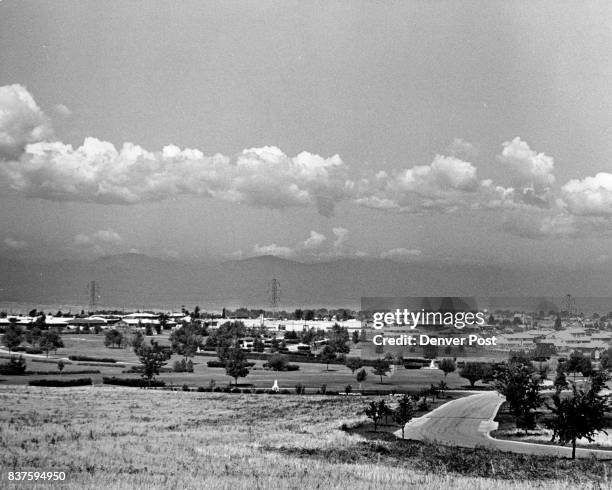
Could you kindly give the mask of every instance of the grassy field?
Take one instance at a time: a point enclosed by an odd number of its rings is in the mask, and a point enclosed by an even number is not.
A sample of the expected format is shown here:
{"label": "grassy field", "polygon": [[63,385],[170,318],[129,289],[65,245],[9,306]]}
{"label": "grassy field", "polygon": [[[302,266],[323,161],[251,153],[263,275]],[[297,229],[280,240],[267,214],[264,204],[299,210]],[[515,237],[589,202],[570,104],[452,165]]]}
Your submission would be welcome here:
{"label": "grassy field", "polygon": [[[0,487],[11,488],[6,479],[7,471],[47,470],[66,471],[67,479],[63,487],[72,489],[89,488],[134,489],[157,488],[408,488],[553,488],[557,489],[596,484],[607,485],[607,463],[531,458],[485,451],[437,447],[416,442],[391,440],[388,433],[367,437],[340,428],[358,427],[364,422],[363,409],[366,400],[331,397],[205,394],[102,387],[57,389],[0,386],[0,462],[2,473]],[[13,488],[37,488],[33,485],[15,484]],[[39,488],[47,488],[50,484],[42,483]]]}
{"label": "grassy field", "polygon": [[[314,391],[324,384],[331,390],[343,391],[346,385],[351,385],[355,391],[359,386],[354,376],[348,368],[342,365],[330,364],[328,371],[325,365],[312,363],[300,363],[300,371],[278,372],[264,370],[262,366],[264,361],[256,361],[256,365],[247,377],[239,379],[239,384],[262,388],[271,388],[274,380],[278,380],[280,388],[293,389],[299,382]],[[71,355],[86,355],[92,357],[111,357],[122,363],[125,367],[118,367],[111,365],[86,366],[88,363],[73,362],[65,367],[62,378],[71,377],[70,372],[81,369],[100,369],[100,375],[88,375],[97,383],[101,383],[103,376],[138,377],[138,374],[122,374],[123,370],[132,365],[137,365],[139,361],[131,349],[111,349],[104,347],[104,335],[67,335],[63,337],[65,347],[50,355],[49,359],[65,358]],[[429,387],[431,383],[437,383],[444,378],[441,370],[408,370],[400,366],[383,378],[385,384],[380,384],[380,379],[371,373],[371,368],[366,368],[369,374],[362,386],[365,390],[392,389],[413,390],[422,387]],[[159,378],[170,384],[179,385],[186,384],[192,387],[201,386],[208,386],[212,379],[218,386],[225,386],[231,381],[222,368],[208,368],[205,362],[215,360],[217,356],[194,356],[194,373],[163,373]],[[9,376],[0,378],[1,384],[26,384],[30,379],[54,378],[59,376]],[[28,363],[27,369],[33,371],[56,371],[56,365],[52,363],[34,362],[30,356],[25,356]],[[467,381],[454,372],[445,379],[450,388],[459,388],[469,385]],[[167,367],[171,367],[174,361],[182,358],[176,355],[168,362]],[[167,343],[167,336],[159,336],[160,343]]]}

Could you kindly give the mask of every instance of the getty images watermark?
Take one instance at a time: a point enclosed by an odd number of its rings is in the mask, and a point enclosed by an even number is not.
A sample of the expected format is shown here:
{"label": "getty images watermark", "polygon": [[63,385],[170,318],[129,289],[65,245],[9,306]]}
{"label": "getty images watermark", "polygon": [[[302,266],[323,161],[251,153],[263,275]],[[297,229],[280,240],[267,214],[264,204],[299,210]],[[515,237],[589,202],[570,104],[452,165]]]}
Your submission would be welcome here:
{"label": "getty images watermark", "polygon": [[[497,344],[497,336],[487,335],[482,331],[487,328],[487,309],[479,309],[475,298],[444,297],[374,298],[362,298],[362,310],[370,313],[372,329],[382,331],[373,335],[372,342],[377,346],[398,346],[421,347],[428,346],[451,347],[486,347],[495,348]],[[411,333],[401,333],[402,329],[408,329]]]}

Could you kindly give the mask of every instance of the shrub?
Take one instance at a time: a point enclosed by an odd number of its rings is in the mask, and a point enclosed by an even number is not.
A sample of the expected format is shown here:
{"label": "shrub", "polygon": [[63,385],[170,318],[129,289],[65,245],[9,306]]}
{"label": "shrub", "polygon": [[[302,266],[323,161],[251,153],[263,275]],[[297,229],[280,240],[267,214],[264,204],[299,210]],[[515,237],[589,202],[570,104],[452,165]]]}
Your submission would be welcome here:
{"label": "shrub", "polygon": [[207,361],[207,366],[211,368],[225,368],[225,363],[221,361],[217,360]]}
{"label": "shrub", "polygon": [[119,378],[112,376],[114,377],[103,377],[103,384],[134,387],[162,387],[167,384],[163,381],[159,380],[153,380],[149,383],[147,380],[139,378]]}
{"label": "shrub", "polygon": [[424,397],[420,399],[420,400],[417,404],[417,410],[422,411],[427,411],[429,408],[429,406],[427,402],[426,397]]}
{"label": "shrub", "polygon": [[29,382],[29,386],[54,387],[62,387],[85,386],[93,384],[91,378],[78,378],[76,379],[61,379],[63,380],[47,379],[33,380]]}
{"label": "shrub", "polygon": [[189,386],[187,384],[183,384],[182,387],[182,391],[189,392],[190,390]]}
{"label": "shrub", "polygon": [[241,393],[241,390],[238,388],[233,388],[229,391],[232,393]]}
{"label": "shrub", "polygon": [[319,390],[320,395],[321,394],[325,394],[327,391],[327,386],[326,384],[322,384]]}
{"label": "shrub", "polygon": [[22,355],[18,356],[11,356],[9,362],[0,365],[0,374],[7,375],[20,375],[25,374],[26,366],[26,362]]}
{"label": "shrub", "polygon": [[283,395],[288,395],[292,393],[287,389],[282,389],[278,392]]}
{"label": "shrub", "polygon": [[345,393],[349,394],[350,393],[352,392],[352,387],[349,383],[348,385],[346,385],[345,389]]}
{"label": "shrub", "polygon": [[176,372],[185,372],[186,370],[186,363],[184,359],[182,360],[176,360],[173,365],[173,371]]}
{"label": "shrub", "polygon": [[25,353],[30,354],[43,354],[43,350],[38,348],[26,347],[25,349]]}
{"label": "shrub", "polygon": [[200,386],[199,386],[196,391],[199,392],[204,392],[207,390],[204,387]]}
{"label": "shrub", "polygon": [[71,355],[68,359],[75,361],[90,361],[106,363],[114,363],[118,362],[115,359],[111,358],[100,358],[87,356],[77,355]]}

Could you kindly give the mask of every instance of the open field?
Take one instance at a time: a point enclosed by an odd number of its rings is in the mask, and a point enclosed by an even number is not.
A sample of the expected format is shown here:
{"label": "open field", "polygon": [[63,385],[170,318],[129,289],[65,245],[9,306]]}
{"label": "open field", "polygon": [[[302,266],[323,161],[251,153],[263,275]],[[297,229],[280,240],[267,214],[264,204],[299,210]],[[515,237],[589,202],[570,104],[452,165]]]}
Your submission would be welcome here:
{"label": "open field", "polygon": [[[341,430],[340,426],[355,427],[365,421],[362,410],[366,400],[329,397],[210,394],[156,391],[110,387],[47,389],[18,386],[0,387],[0,459],[2,467],[2,486],[7,489],[6,472],[16,470],[65,470],[67,477],[64,488],[134,488],[353,488],[455,488],[460,489],[563,488],[597,484],[607,485],[608,466],[604,463],[534,458],[487,451],[437,447],[416,442],[367,438]],[[13,488],[49,488],[44,482],[36,487],[15,484]]]}
{"label": "open field", "polygon": [[[239,379],[239,384],[252,386],[258,388],[270,388],[276,379],[281,387],[293,390],[296,384],[300,383],[312,390],[326,384],[328,389],[342,391],[349,383],[355,391],[359,386],[354,376],[346,366],[337,364],[330,364],[328,371],[325,365],[316,363],[299,363],[300,371],[282,372],[269,371],[262,368],[264,361],[258,361],[247,377]],[[70,355],[84,355],[92,357],[110,357],[128,366],[140,364],[138,359],[130,348],[106,348],[103,343],[104,335],[63,335],[65,347],[50,355],[49,359],[66,358]],[[383,378],[384,383],[380,385],[380,378],[373,375],[368,367],[368,377],[361,387],[366,390],[412,390],[429,386],[444,379],[442,371],[421,369],[409,370],[400,366]],[[168,384],[196,386],[208,386],[212,379],[219,387],[234,381],[226,375],[224,368],[208,368],[206,361],[218,359],[214,354],[193,357],[194,373],[163,373],[158,377]],[[74,362],[66,366],[62,378],[70,377],[70,371],[81,369],[100,369],[100,374],[88,375],[97,383],[101,383],[103,376],[138,377],[138,374],[121,374],[125,367],[106,365],[87,366],[88,362]],[[57,377],[56,376],[6,376],[0,379],[1,384],[25,384],[32,379]],[[36,357],[24,356],[27,360],[27,370],[52,371],[57,369],[54,364],[31,361]],[[456,373],[452,373],[447,376],[446,381],[450,388],[461,388],[470,384]],[[183,358],[174,354],[166,367],[172,367],[174,361]],[[162,344],[167,343],[167,335],[155,337]]]}

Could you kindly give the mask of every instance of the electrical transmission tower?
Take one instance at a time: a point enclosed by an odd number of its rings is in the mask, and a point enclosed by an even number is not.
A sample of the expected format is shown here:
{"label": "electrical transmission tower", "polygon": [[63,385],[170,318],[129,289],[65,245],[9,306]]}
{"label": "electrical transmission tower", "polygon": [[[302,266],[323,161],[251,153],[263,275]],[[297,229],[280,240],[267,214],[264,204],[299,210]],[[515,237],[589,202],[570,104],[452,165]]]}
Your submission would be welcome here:
{"label": "electrical transmission tower", "polygon": [[269,284],[269,288],[268,295],[269,293],[270,304],[273,310],[273,314],[275,315],[277,311],[278,307],[280,303],[280,297],[281,293],[280,282],[274,277]]}
{"label": "electrical transmission tower", "polygon": [[96,308],[98,299],[100,299],[99,291],[100,291],[99,287],[95,281],[90,281],[87,286],[87,291],[89,299],[89,311],[93,313]]}

